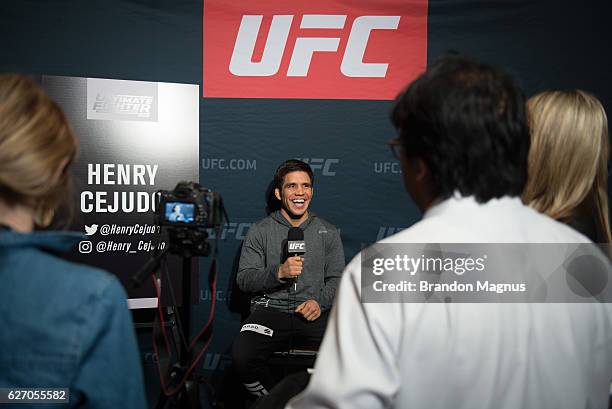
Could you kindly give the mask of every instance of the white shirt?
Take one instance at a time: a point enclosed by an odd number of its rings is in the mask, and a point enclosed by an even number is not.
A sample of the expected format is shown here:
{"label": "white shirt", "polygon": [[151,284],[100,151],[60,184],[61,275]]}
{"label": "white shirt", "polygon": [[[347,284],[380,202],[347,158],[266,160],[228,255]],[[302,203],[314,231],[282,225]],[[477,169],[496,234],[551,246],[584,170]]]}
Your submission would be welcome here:
{"label": "white shirt", "polygon": [[[309,387],[288,404],[287,409],[343,408],[347,409],[408,408],[448,409],[509,408],[607,408],[612,371],[612,304],[543,304],[511,303],[489,304],[434,304],[418,303],[361,304],[360,299],[360,254],[346,267]],[[589,241],[583,235],[523,205],[518,198],[504,198],[481,205],[471,198],[453,197],[431,208],[419,223],[383,241],[389,243],[464,243],[580,243]]]}

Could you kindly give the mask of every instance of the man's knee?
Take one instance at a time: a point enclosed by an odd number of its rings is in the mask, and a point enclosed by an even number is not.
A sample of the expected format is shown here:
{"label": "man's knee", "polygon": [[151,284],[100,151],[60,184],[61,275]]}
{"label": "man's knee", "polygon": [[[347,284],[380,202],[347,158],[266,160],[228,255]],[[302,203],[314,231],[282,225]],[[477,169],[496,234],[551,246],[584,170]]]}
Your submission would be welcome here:
{"label": "man's knee", "polygon": [[232,349],[232,356],[234,365],[239,372],[242,373],[251,369],[256,368],[266,363],[269,353],[257,336],[249,333],[241,332],[235,340]]}

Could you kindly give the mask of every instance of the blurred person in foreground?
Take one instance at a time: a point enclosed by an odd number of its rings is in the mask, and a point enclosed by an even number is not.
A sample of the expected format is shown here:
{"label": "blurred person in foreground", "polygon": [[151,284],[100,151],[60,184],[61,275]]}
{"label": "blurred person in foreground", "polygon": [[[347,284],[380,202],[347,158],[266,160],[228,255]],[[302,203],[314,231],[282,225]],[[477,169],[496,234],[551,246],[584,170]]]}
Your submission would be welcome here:
{"label": "blurred person in foreground", "polygon": [[0,79],[0,283],[0,388],[70,388],[70,401],[67,407],[116,408],[142,408],[146,407],[143,379],[138,350],[123,288],[115,277],[103,271],[62,260],[54,255],[68,250],[82,239],[81,234],[55,231],[34,232],[35,228],[49,225],[57,208],[66,197],[70,181],[67,169],[77,151],[76,139],[61,109],[32,81],[21,75],[1,74]]}
{"label": "blurred person in foreground", "polygon": [[570,91],[547,91],[531,97],[527,103],[528,114],[532,137],[528,163],[528,181],[523,197],[524,202],[535,209],[571,226],[597,243],[610,243],[611,238],[608,211],[607,185],[609,148],[607,119],[603,105],[592,95],[580,90]]}
{"label": "blurred person in foreground", "polygon": [[[341,408],[470,408],[607,408],[612,369],[612,312],[609,304],[463,303],[361,303],[361,255],[357,255],[345,269],[311,381],[306,390],[287,405],[290,409]],[[587,238],[569,227],[524,205],[520,198],[527,179],[527,158],[530,140],[522,94],[510,76],[498,68],[457,57],[447,57],[431,67],[397,97],[391,118],[400,135],[391,143],[401,163],[403,182],[407,190],[424,215],[420,222],[382,241],[390,243],[589,243]]]}

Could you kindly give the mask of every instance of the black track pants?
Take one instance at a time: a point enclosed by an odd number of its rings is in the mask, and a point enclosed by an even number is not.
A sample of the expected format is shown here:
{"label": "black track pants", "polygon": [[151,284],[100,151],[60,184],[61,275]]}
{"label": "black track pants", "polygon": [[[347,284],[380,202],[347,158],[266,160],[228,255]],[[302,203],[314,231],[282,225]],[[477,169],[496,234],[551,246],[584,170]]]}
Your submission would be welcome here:
{"label": "black track pants", "polygon": [[233,344],[233,364],[243,384],[250,393],[257,396],[267,395],[276,382],[268,365],[269,358],[275,351],[285,351],[289,349],[318,349],[321,342],[328,318],[328,312],[322,313],[320,317],[311,323],[298,314],[292,314],[258,306],[242,324],[240,332]]}

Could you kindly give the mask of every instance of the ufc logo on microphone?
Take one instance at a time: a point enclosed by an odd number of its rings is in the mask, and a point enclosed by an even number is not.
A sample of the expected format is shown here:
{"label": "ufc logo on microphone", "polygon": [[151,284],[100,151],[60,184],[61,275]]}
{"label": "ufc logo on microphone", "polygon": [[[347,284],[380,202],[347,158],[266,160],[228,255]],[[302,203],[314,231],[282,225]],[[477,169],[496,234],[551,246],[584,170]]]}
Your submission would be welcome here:
{"label": "ufc logo on microphone", "polygon": [[304,242],[296,241],[298,242],[291,241],[289,242],[288,243],[288,248],[289,252],[293,252],[296,251],[301,252],[305,251],[305,244]]}
{"label": "ufc logo on microphone", "polygon": [[204,78],[203,97],[366,99],[393,99],[406,83],[426,69],[427,25],[427,0],[386,0],[383,6],[367,0],[352,0],[349,5],[331,1],[315,5],[309,0],[292,0],[290,7],[282,0],[261,0],[257,2],[234,0],[230,8],[224,0],[206,0],[204,10]]}

